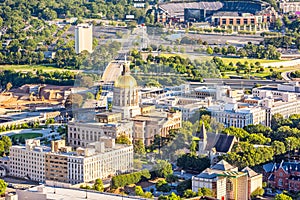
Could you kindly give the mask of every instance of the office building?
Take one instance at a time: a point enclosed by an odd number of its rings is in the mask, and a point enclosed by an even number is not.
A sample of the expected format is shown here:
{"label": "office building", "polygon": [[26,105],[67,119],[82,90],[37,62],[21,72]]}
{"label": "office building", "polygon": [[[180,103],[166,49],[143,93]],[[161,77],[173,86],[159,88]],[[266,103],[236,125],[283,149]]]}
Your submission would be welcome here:
{"label": "office building", "polygon": [[[101,137],[106,136],[113,137],[111,138],[116,138],[121,135],[125,135],[132,140],[133,134],[133,122],[128,120],[123,120],[119,121],[115,117],[112,122],[111,119],[105,123],[102,116],[107,115],[108,118],[113,115],[118,113],[103,113],[96,116],[96,122],[88,122],[84,123],[80,122],[70,122],[68,125],[68,144],[75,147],[86,147],[90,143],[99,141]],[[121,115],[119,112],[118,114],[120,117]]]}
{"label": "office building", "polygon": [[261,107],[249,107],[241,105],[240,105],[236,103],[234,104],[224,104],[207,107],[209,108],[207,110],[211,112],[211,116],[217,120],[215,121],[222,123],[227,127],[233,126],[238,128],[242,128],[250,124],[261,124],[265,125],[266,119],[266,110]]}
{"label": "office building", "polygon": [[82,52],[82,51],[86,51],[90,53],[92,53],[93,49],[93,26],[89,24],[80,24],[76,26],[75,31],[75,52],[78,54]]}
{"label": "office building", "polygon": [[[130,171],[133,166],[133,145],[126,145],[116,144],[114,139],[107,137],[102,137],[101,141],[88,144],[86,148],[77,147],[75,152],[69,147],[59,141],[52,141],[52,151],[46,154],[46,180],[54,182],[61,182],[75,184],[89,182],[93,181],[98,178],[107,178],[107,177]],[[62,143],[57,146],[56,142]]]}
{"label": "office building", "polygon": [[26,146],[12,146],[11,148],[10,175],[15,177],[24,178],[40,182],[45,182],[46,180],[54,185],[60,183],[71,184],[75,184],[93,181],[98,178],[106,178],[121,173],[129,172],[133,166],[133,146],[131,145],[115,144],[115,139],[108,137],[102,137],[99,142],[89,143],[86,148],[78,147],[74,152],[70,146],[66,146],[64,140],[52,141],[51,148],[49,147],[40,146],[40,140],[26,140]]}
{"label": "office building", "polygon": [[25,146],[12,146],[10,149],[10,175],[16,177],[23,178],[27,178],[34,181],[43,182],[45,181],[45,154],[51,151],[51,148],[43,146],[40,145],[40,140],[29,139],[31,140],[26,140]]}

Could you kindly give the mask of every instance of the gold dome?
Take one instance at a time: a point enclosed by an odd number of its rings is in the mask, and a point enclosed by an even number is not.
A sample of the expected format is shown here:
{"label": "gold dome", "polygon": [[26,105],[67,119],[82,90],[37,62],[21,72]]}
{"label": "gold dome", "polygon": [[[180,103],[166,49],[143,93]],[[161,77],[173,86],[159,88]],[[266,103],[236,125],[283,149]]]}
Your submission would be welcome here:
{"label": "gold dome", "polygon": [[137,87],[137,83],[135,79],[135,78],[128,74],[124,74],[126,75],[120,75],[115,82],[114,87],[121,88],[133,88]]}

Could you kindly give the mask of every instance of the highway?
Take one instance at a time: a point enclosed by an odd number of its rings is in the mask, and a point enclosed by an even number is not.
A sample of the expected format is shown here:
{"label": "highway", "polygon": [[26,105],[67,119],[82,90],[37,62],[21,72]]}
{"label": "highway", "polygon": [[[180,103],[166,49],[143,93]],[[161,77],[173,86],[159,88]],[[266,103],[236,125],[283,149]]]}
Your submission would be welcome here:
{"label": "highway", "polygon": [[114,82],[121,74],[122,70],[121,65],[125,62],[113,61],[112,62],[111,61],[107,67],[106,67],[102,77],[102,81],[105,83]]}
{"label": "highway", "polygon": [[242,79],[222,79],[208,78],[203,80],[203,83],[197,82],[191,82],[191,88],[194,88],[205,85],[227,85],[235,89],[236,89],[249,88],[247,89],[253,88],[256,84],[263,85],[274,85],[281,84],[286,82],[288,81],[282,80],[260,80]]}

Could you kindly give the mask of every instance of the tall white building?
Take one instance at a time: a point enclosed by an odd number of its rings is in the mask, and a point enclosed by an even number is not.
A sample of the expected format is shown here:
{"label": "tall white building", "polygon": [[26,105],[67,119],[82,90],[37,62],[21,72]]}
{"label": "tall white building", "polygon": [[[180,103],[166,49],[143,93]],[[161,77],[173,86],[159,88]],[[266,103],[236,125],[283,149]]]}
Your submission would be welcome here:
{"label": "tall white building", "polygon": [[75,52],[78,54],[85,50],[89,52],[90,53],[92,53],[93,49],[92,50],[93,44],[93,29],[92,25],[88,24],[80,24],[76,26],[75,31]]}
{"label": "tall white building", "polygon": [[29,139],[31,140],[26,140],[26,142],[25,146],[12,146],[10,149],[10,175],[16,177],[23,178],[27,178],[31,180],[42,182],[46,181],[45,180],[45,155],[46,153],[51,151],[51,148],[43,146],[40,146],[40,142],[39,140]]}

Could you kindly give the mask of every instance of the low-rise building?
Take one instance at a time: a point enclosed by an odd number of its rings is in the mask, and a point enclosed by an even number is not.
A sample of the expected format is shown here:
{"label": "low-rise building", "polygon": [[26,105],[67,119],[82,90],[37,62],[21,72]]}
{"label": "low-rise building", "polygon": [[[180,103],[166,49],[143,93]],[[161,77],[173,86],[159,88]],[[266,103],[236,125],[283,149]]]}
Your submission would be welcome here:
{"label": "low-rise building", "polygon": [[222,159],[221,161],[216,164],[210,168],[206,169],[198,175],[192,177],[192,191],[197,192],[199,188],[203,188],[204,187],[208,188],[212,190],[215,198],[225,200],[229,199],[248,200],[248,176],[246,172],[238,171],[238,168],[231,165]]}
{"label": "low-rise building", "polygon": [[298,162],[286,162],[282,161],[281,163],[270,163],[266,164],[263,166],[264,172],[264,178],[271,187],[283,190],[292,191],[298,192],[300,189],[300,163]]}
{"label": "low-rise building", "polygon": [[248,167],[246,167],[240,171],[245,172],[246,172],[248,176],[248,199],[252,198],[251,197],[251,194],[258,188],[262,188],[262,182],[263,178],[262,174],[260,174],[256,172],[250,168]]}
{"label": "low-rise building", "polygon": [[200,109],[200,108],[207,107],[208,103],[206,102],[196,102],[198,103],[194,103],[183,105],[178,105],[174,106],[175,109],[180,111],[182,114],[182,119],[183,121],[187,121],[194,117],[194,116],[199,118],[200,115],[196,116],[195,116]]}
{"label": "low-rise building", "polygon": [[146,146],[149,146],[154,140],[155,135],[159,135],[163,137],[165,137],[168,135],[170,130],[179,129],[181,126],[182,119],[181,112],[176,112],[178,111],[173,112],[157,111],[152,111],[148,113],[145,112],[141,115],[136,116],[132,119],[134,123],[134,133],[133,138],[135,141],[138,140],[142,140]]}

